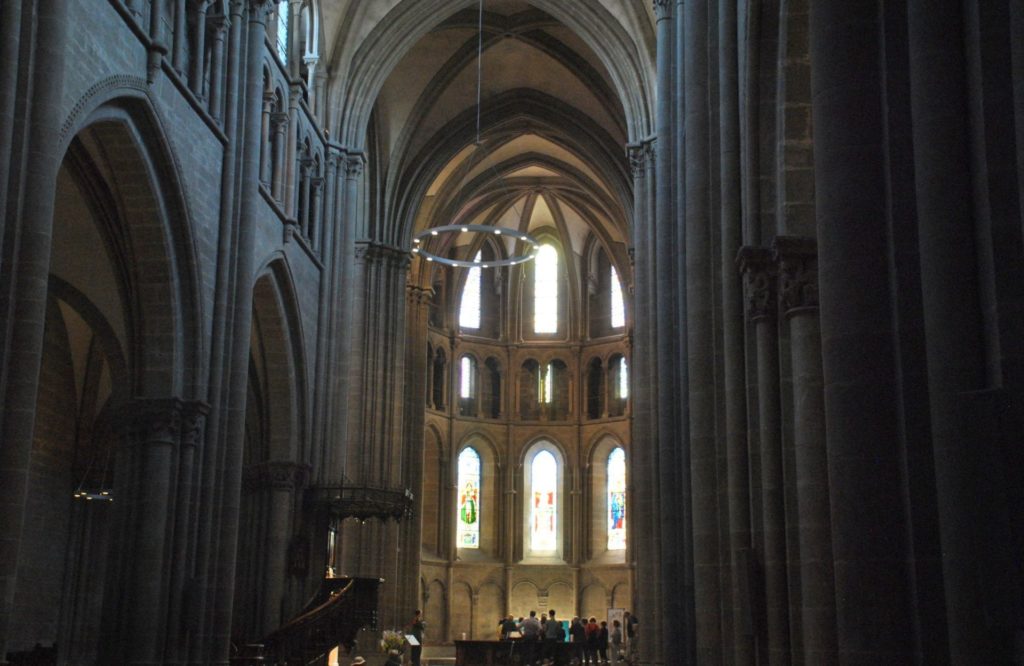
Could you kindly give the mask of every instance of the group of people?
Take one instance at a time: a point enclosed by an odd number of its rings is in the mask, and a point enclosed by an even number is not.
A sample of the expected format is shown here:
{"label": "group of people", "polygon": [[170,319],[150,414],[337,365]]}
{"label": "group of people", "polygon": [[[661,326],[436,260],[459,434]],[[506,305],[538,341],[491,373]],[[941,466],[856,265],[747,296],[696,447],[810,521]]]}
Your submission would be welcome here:
{"label": "group of people", "polygon": [[[573,617],[569,627],[568,637],[571,643],[572,663],[581,665],[604,666],[616,666],[633,663],[637,653],[638,637],[638,622],[632,613],[624,612],[623,621],[613,620],[611,630],[606,621],[598,622],[595,617],[588,618]],[[499,625],[502,639],[521,637],[521,663],[530,666],[539,663],[543,666],[554,664],[558,653],[557,644],[566,641],[566,633],[561,621],[556,619],[556,611],[552,609],[538,619],[536,611],[531,610],[528,618],[521,618],[517,621],[510,615],[500,621]]]}

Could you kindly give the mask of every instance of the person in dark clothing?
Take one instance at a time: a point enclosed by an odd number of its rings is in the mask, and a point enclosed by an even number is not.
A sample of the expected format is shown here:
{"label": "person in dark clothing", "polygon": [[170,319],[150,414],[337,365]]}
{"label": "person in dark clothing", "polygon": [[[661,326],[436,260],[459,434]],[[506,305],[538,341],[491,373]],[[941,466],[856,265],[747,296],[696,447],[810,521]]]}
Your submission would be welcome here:
{"label": "person in dark clothing", "polygon": [[424,637],[425,624],[420,610],[416,610],[413,618],[406,627],[406,633],[410,634],[415,637],[418,645],[411,646],[410,654],[412,666],[420,666],[421,662],[421,656]]}
{"label": "person in dark clothing", "polygon": [[544,659],[553,664],[558,653],[557,643],[564,639],[564,631],[562,628],[561,623],[556,620],[555,614],[555,610],[551,609],[544,630]]}
{"label": "person in dark clothing", "polygon": [[592,616],[586,626],[586,663],[591,664],[597,664],[597,650],[599,630],[596,619]]}
{"label": "person in dark clothing", "polygon": [[572,652],[574,661],[579,664],[583,664],[586,656],[586,629],[579,617],[574,617],[570,625],[570,638],[572,645]]}
{"label": "person in dark clothing", "polygon": [[499,622],[501,636],[502,640],[508,640],[510,633],[519,631],[519,627],[511,614]]}
{"label": "person in dark clothing", "polygon": [[597,637],[597,651],[600,663],[608,665],[608,653],[609,633],[606,621],[601,621]]}

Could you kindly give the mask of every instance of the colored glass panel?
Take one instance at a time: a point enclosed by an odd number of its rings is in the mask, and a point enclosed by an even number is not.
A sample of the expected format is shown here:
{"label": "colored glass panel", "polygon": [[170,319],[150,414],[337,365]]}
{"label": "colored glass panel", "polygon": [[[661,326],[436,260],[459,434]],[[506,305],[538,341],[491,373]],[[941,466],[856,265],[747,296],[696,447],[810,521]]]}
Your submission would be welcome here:
{"label": "colored glass panel", "polygon": [[626,496],[625,457],[623,448],[615,448],[608,457],[607,466],[608,504],[608,550],[620,550],[625,549],[626,541],[625,521],[626,517]]}
{"label": "colored glass panel", "polygon": [[459,548],[479,548],[480,540],[480,488],[481,466],[479,454],[473,448],[466,448],[460,453],[458,461],[458,516],[457,543]]}
{"label": "colored glass panel", "polygon": [[554,456],[548,451],[541,451],[535,455],[531,464],[531,550],[535,552],[554,552],[557,548],[557,503],[558,467]]}

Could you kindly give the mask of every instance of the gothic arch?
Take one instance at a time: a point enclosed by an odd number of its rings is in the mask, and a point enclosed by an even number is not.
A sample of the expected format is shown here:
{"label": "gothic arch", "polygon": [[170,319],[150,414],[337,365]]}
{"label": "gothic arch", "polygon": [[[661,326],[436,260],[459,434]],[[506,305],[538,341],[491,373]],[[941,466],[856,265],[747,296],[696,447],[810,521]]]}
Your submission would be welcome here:
{"label": "gothic arch", "polygon": [[301,331],[297,329],[301,322],[286,260],[280,254],[267,263],[257,274],[253,289],[253,320],[251,354],[258,376],[249,379],[261,382],[267,419],[267,450],[262,459],[295,461],[304,460],[306,452],[301,449],[308,444],[305,391],[306,384]]}
{"label": "gothic arch", "polygon": [[130,283],[126,290],[134,337],[130,347],[139,357],[128,362],[133,369],[132,394],[150,396],[193,395],[204,380],[198,369],[205,352],[200,328],[202,299],[197,294],[199,278],[189,210],[178,165],[163,126],[145,89],[139,90],[129,77],[114,78],[96,85],[78,103],[63,125],[61,147],[74,160],[84,160],[90,170],[109,174],[107,183],[94,179],[95,190],[106,190],[107,206],[114,215],[106,223],[127,265],[123,273]]}

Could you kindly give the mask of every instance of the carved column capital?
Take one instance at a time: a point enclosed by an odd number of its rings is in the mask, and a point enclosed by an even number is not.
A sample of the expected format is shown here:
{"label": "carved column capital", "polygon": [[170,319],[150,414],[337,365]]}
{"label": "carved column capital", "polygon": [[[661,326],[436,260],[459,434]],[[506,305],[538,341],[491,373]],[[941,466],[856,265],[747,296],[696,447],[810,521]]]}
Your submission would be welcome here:
{"label": "carved column capital", "polygon": [[201,439],[205,424],[205,416],[208,412],[208,406],[204,403],[196,401],[183,401],[177,398],[154,399],[150,398],[141,398],[130,401],[121,407],[114,419],[114,428],[123,434],[127,444],[161,443],[176,445],[196,446]]}
{"label": "carved column capital", "polygon": [[250,13],[250,20],[265,21],[274,10],[278,4],[278,0],[245,0]]}
{"label": "carved column capital", "polygon": [[417,285],[407,285],[406,289],[408,302],[415,305],[422,306],[429,306],[433,297],[433,289],[428,287],[424,287]]}
{"label": "carved column capital", "polygon": [[345,173],[347,179],[358,179],[362,174],[365,167],[366,160],[363,153],[356,152],[354,153],[345,153],[342,157]]}
{"label": "carved column capital", "polygon": [[656,19],[659,20],[671,18],[672,14],[672,8],[673,0],[653,0],[653,7]]}
{"label": "carved column capital", "polygon": [[778,267],[779,279],[779,303],[786,315],[790,316],[805,310],[816,310],[819,304],[816,242],[814,238],[786,236],[778,236],[773,243],[772,252]]}
{"label": "carved column capital", "polygon": [[290,461],[268,461],[247,466],[243,472],[243,485],[248,490],[271,489],[293,491],[304,486],[309,478],[310,469],[307,465]]}
{"label": "carved column capital", "polygon": [[270,120],[273,127],[276,132],[283,133],[287,128],[289,117],[288,113],[284,112],[274,112],[270,114]]}
{"label": "carved column capital", "polygon": [[766,248],[751,246],[742,246],[739,251],[736,259],[739,270],[744,275],[746,314],[751,321],[757,321],[772,317],[776,312],[775,289],[775,267],[771,251]]}
{"label": "carved column capital", "polygon": [[411,253],[401,248],[378,242],[364,240],[356,242],[355,254],[356,260],[365,263],[385,263],[389,266],[404,269],[408,267],[411,261]]}
{"label": "carved column capital", "polygon": [[629,162],[630,169],[635,180],[636,179],[643,178],[646,170],[646,152],[643,144],[629,144],[626,148],[627,155]]}

